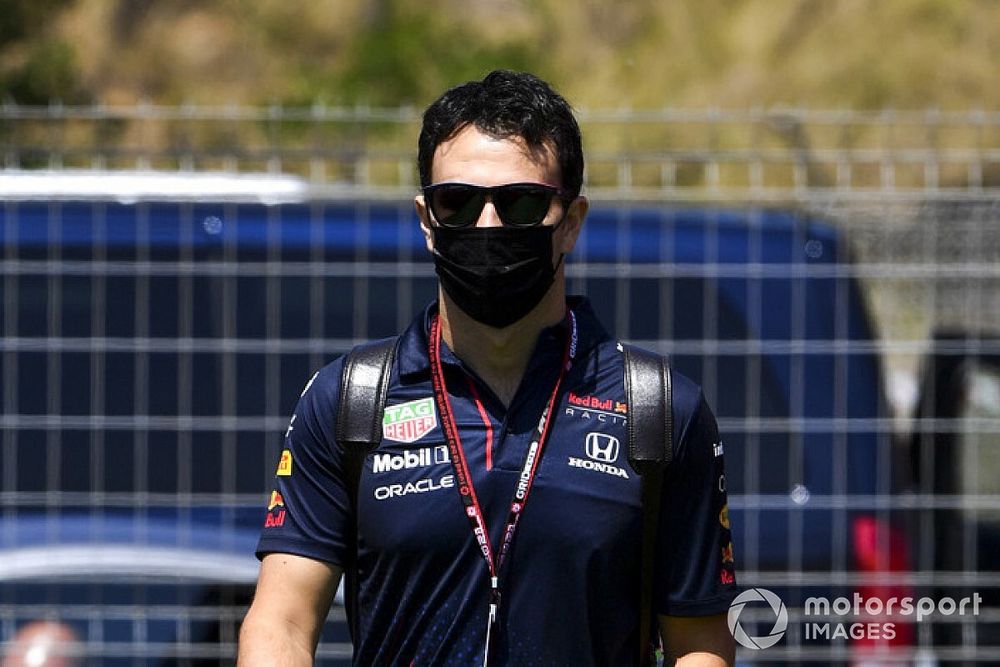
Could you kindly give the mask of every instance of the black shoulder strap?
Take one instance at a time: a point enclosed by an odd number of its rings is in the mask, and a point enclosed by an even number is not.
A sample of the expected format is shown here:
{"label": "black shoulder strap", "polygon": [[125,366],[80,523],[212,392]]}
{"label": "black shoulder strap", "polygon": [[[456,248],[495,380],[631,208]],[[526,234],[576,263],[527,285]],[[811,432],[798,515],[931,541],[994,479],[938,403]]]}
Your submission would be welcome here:
{"label": "black shoulder strap", "polygon": [[652,609],[654,553],[664,471],[673,459],[673,437],[672,388],[669,362],[666,357],[623,344],[626,400],[629,412],[629,463],[640,476],[643,512],[643,527],[640,587],[640,665],[653,664],[651,639],[654,635],[656,621]]}
{"label": "black shoulder strap", "polygon": [[633,346],[622,344],[625,363],[625,386],[629,415],[628,423],[629,437],[629,463],[641,475],[651,468],[661,470],[671,462],[673,454],[672,431],[673,422],[670,366],[667,358]]}
{"label": "black shoulder strap", "polygon": [[335,436],[341,446],[347,448],[359,447],[366,452],[381,441],[381,423],[388,390],[390,370],[395,354],[398,338],[394,337],[357,346],[346,354],[343,366]]}
{"label": "black shoulder strap", "polygon": [[[398,336],[357,346],[347,353],[344,359],[335,432],[336,441],[343,451],[345,466],[345,479],[350,497],[356,508],[361,472],[366,455],[381,441],[382,419],[387,397],[392,365],[396,352]],[[345,605],[352,639],[356,641],[358,582],[356,562],[351,561],[344,569],[345,585]],[[347,550],[354,558],[357,553],[357,528],[356,524]]]}

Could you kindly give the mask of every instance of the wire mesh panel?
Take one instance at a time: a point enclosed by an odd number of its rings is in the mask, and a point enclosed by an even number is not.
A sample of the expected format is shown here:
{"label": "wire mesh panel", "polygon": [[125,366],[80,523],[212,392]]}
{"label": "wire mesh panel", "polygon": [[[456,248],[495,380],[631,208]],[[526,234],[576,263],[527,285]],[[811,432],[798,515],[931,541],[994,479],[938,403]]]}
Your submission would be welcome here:
{"label": "wire mesh panel", "polygon": [[[76,625],[87,615],[72,611],[74,604],[100,612],[93,623],[103,623],[103,586],[77,582],[76,578],[135,576],[122,605],[155,605],[145,627],[115,636],[140,648],[122,648],[91,624],[76,629],[87,638],[86,655],[103,660],[172,657],[184,663],[228,655],[201,644],[216,636],[199,626],[208,622],[202,600],[208,598],[232,605],[213,632],[233,648],[232,617],[241,615],[257,570],[252,554],[278,457],[280,441],[296,398],[315,369],[366,337],[391,334],[410,318],[416,299],[429,300],[435,291],[430,272],[409,260],[418,232],[397,206],[379,206],[374,218],[368,204],[321,204],[280,207],[226,204],[155,203],[130,205],[102,202],[8,203],[4,209],[4,546],[24,568],[4,574],[5,599],[16,600],[22,591],[52,591],[26,607],[4,605],[6,635],[25,618],[59,616]],[[95,562],[70,568],[71,582],[39,589],[38,577],[65,577],[65,549]],[[147,577],[174,579],[183,586],[159,585],[166,591],[190,590],[188,597],[161,602]],[[329,630],[338,639],[321,653],[338,665],[349,652],[342,627]],[[185,627],[168,636],[157,614]],[[163,650],[159,642],[186,641],[188,648]],[[51,561],[50,572],[39,567],[37,557]],[[128,562],[139,557],[150,569]],[[343,627],[342,611],[332,619]],[[230,567],[212,566],[222,558]]]}
{"label": "wire mesh panel", "polygon": [[[776,593],[788,614],[782,638],[768,649],[739,648],[742,662],[827,664],[868,659],[959,663],[1000,661],[1000,486],[1000,280],[999,123],[995,114],[726,113],[665,111],[653,113],[584,113],[591,215],[567,268],[570,291],[587,294],[612,335],[670,354],[676,367],[702,385],[721,422],[740,585]],[[31,619],[60,619],[72,627],[90,664],[206,664],[232,660],[238,623],[253,593],[255,537],[262,524],[283,434],[295,400],[313,372],[357,342],[398,333],[436,293],[436,280],[412,211],[414,112],[350,110],[5,109],[6,172],[2,172],[2,417],[0,635],[6,642]],[[170,175],[73,172],[75,165],[231,169],[231,177],[205,185],[200,174]],[[323,634],[318,664],[346,665],[351,654],[341,606],[334,608]],[[758,603],[738,614],[744,635],[760,638],[775,630],[776,611]],[[932,612],[885,614],[888,600],[933,600]],[[264,170],[277,179],[247,185],[238,172]],[[92,142],[77,139],[105,122],[114,126]]]}

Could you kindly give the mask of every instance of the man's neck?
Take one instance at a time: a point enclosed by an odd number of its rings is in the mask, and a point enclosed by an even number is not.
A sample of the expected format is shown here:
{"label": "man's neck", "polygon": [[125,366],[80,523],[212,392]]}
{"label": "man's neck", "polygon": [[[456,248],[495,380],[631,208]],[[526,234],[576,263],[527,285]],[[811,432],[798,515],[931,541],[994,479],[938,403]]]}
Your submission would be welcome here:
{"label": "man's neck", "polygon": [[439,298],[443,340],[457,356],[478,374],[493,391],[505,406],[509,406],[519,386],[541,331],[560,322],[565,315],[565,289],[558,280],[538,306],[522,319],[503,329],[497,329],[475,321],[457,307],[442,291]]}

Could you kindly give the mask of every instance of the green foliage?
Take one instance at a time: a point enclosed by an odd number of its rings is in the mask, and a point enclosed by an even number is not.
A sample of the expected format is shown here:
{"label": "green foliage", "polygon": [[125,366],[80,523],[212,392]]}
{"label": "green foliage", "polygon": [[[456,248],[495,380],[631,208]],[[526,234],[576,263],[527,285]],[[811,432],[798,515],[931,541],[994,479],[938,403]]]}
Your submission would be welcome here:
{"label": "green foliage", "polygon": [[[55,99],[71,102],[83,101],[73,48],[63,41],[49,36],[51,24],[60,11],[70,4],[71,0],[0,0],[0,93],[0,98],[11,98],[22,104],[44,104]],[[17,57],[12,57],[10,53],[19,52]]]}
{"label": "green foliage", "polygon": [[82,103],[87,101],[87,97],[79,84],[74,51],[70,45],[61,41],[44,41],[34,45],[25,63],[0,80],[0,96],[11,98],[21,104],[37,105],[59,100],[65,103]]}
{"label": "green foliage", "polygon": [[61,9],[70,4],[71,0],[0,0],[0,48],[17,41],[35,36],[43,31],[48,23]]}
{"label": "green foliage", "polygon": [[700,0],[693,2],[579,0],[568,5],[564,0],[281,0],[0,0],[0,95],[27,104],[97,100],[124,104],[145,98],[157,102],[311,105],[423,106],[447,88],[500,67],[533,71],[549,80],[580,108],[718,107],[791,106],[870,108],[996,108],[1000,94],[993,82],[1000,67],[1000,0]]}
{"label": "green foliage", "polygon": [[527,39],[509,38],[495,43],[486,40],[482,34],[459,21],[431,9],[412,9],[403,2],[388,0],[379,16],[374,17],[349,46],[344,56],[346,65],[333,82],[340,96],[351,102],[375,105],[426,104],[448,87],[469,80],[480,78],[493,69],[500,68],[537,71],[540,58],[537,47]]}

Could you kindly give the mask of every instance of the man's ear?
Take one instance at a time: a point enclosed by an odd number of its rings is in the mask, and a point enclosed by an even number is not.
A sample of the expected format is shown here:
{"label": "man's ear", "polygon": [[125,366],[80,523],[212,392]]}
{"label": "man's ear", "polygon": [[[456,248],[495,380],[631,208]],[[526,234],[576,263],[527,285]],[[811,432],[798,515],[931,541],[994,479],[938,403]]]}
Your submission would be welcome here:
{"label": "man's ear", "polygon": [[573,249],[581,231],[583,223],[589,208],[589,202],[585,196],[579,195],[570,204],[569,209],[560,227],[559,234],[561,240],[557,242],[557,252],[563,254],[569,254]]}
{"label": "man's ear", "polygon": [[415,210],[419,218],[421,230],[424,236],[427,250],[433,252],[433,245],[430,218],[430,214],[427,208],[423,195],[417,195],[414,199]]}

